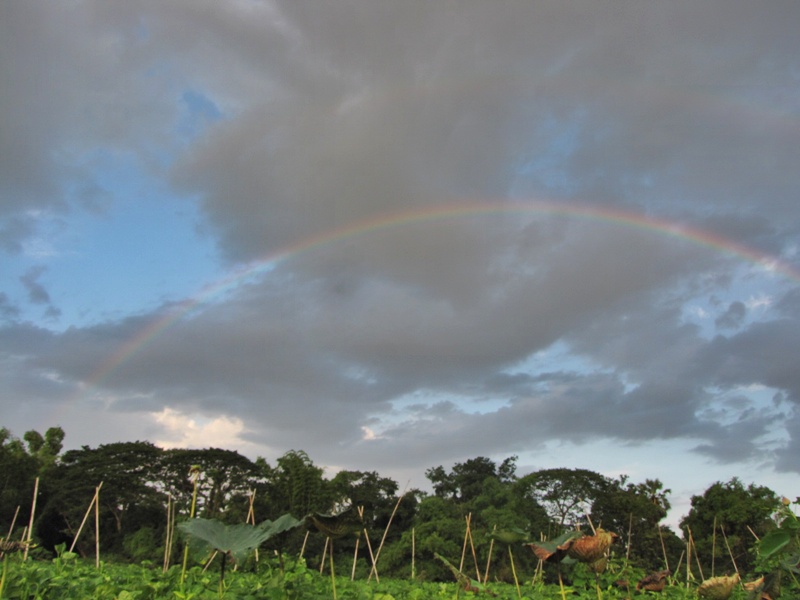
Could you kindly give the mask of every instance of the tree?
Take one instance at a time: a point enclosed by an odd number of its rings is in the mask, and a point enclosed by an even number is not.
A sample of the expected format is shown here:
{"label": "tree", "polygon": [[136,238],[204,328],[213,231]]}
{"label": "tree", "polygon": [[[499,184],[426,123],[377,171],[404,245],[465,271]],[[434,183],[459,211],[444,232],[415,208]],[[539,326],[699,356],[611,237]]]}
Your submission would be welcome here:
{"label": "tree", "polygon": [[200,472],[196,514],[205,518],[216,518],[227,512],[226,519],[234,523],[246,520],[249,504],[245,499],[250,490],[255,488],[257,484],[263,482],[262,471],[257,464],[235,451],[215,448],[207,449],[172,449],[165,451],[161,461],[160,479],[164,482],[167,491],[180,501],[185,510],[188,506],[194,489],[190,476],[190,470],[196,466]]}
{"label": "tree", "polygon": [[732,573],[735,569],[728,552],[728,547],[740,572],[747,572],[752,569],[756,536],[761,537],[774,526],[771,516],[778,510],[780,503],[778,496],[767,487],[751,484],[746,487],[737,477],[725,483],[717,482],[712,485],[700,496],[692,496],[690,513],[681,522],[681,528],[687,536],[690,531],[703,567],[710,574],[712,559],[717,573],[726,571]]}
{"label": "tree", "polygon": [[35,480],[39,466],[35,457],[29,454],[20,440],[12,435],[8,429],[3,427],[0,431],[0,515],[1,535],[5,536],[19,506],[20,511],[17,516],[17,525],[27,524],[30,513],[31,499]]}
{"label": "tree", "polygon": [[608,490],[611,483],[609,479],[595,472],[583,469],[556,468],[537,471],[521,478],[518,482],[519,494],[541,505],[559,529],[576,526],[588,515],[592,512],[592,507],[595,501]]}
{"label": "tree", "polygon": [[[87,446],[66,452],[61,458],[60,464],[55,467],[49,480],[49,485],[59,492],[51,494],[43,509],[38,531],[44,537],[53,536],[44,530],[63,527],[70,536],[75,536],[83,517],[94,496],[96,487],[102,482],[103,486],[99,498],[101,526],[101,536],[106,547],[113,551],[124,551],[123,538],[143,526],[162,521],[165,496],[158,488],[162,450],[150,443],[137,441],[102,445],[94,449]],[[91,532],[80,539],[84,543],[91,542]]]}
{"label": "tree", "polygon": [[517,457],[513,456],[504,460],[499,468],[491,459],[484,457],[473,458],[461,463],[456,463],[451,472],[447,473],[442,466],[427,469],[425,475],[433,485],[434,492],[438,497],[449,498],[461,503],[469,502],[482,494],[485,481],[490,478],[500,480],[504,483],[510,483],[515,479],[516,461]]}
{"label": "tree", "polygon": [[[664,553],[662,549],[662,538],[667,548],[667,538],[671,547],[675,546],[675,535],[667,528],[660,528],[659,522],[665,518],[670,506],[667,496],[671,492],[657,479],[648,479],[643,483],[634,484],[627,482],[627,476],[622,476],[617,480],[611,481],[606,491],[597,498],[592,507],[592,517],[595,523],[610,531],[617,533],[626,545],[630,539],[630,558],[633,563],[649,570],[664,568]],[[668,555],[673,564],[678,557]]]}

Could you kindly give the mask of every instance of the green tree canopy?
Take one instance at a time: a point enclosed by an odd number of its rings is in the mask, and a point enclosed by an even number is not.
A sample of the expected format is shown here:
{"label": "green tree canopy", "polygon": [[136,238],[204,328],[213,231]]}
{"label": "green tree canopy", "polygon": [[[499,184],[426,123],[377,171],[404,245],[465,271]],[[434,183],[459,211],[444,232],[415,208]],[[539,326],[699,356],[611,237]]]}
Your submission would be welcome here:
{"label": "green tree canopy", "polygon": [[739,570],[746,572],[752,568],[756,536],[761,537],[774,526],[772,516],[780,505],[780,498],[769,488],[752,484],[746,486],[736,477],[725,483],[717,482],[712,485],[700,496],[692,496],[690,513],[681,520],[680,526],[687,538],[690,531],[703,567],[710,572],[713,559],[716,572],[734,572],[735,568],[730,558],[731,553]]}
{"label": "green tree canopy", "polygon": [[555,468],[537,471],[521,478],[518,483],[520,494],[542,506],[559,528],[572,527],[584,520],[592,511],[592,507],[597,499],[609,489],[611,481],[598,473],[584,469]]}

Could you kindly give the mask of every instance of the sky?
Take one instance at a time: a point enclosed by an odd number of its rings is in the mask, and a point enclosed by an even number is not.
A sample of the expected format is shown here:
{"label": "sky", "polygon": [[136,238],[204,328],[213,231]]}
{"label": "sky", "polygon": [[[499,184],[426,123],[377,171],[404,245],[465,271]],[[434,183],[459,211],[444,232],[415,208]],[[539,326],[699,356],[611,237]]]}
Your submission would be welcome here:
{"label": "sky", "polygon": [[789,1],[452,1],[81,0],[29,0],[0,4],[0,423],[16,435],[61,425],[67,448],[146,439],[165,447],[224,447],[272,461],[291,449],[303,450],[331,476],[339,469],[374,470],[406,487],[426,488],[425,469],[483,456],[499,461],[516,454],[519,474],[555,467],[584,468],[637,482],[658,477],[671,491],[673,524],[689,511],[690,497],[734,476],[792,498],[800,495],[800,133],[800,3]]}

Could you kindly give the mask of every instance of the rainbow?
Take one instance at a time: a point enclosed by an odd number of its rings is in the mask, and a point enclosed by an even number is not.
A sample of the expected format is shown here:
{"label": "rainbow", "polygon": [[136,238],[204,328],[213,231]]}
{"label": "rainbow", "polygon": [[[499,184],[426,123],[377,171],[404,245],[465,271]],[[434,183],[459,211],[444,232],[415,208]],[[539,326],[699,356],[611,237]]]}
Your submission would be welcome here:
{"label": "rainbow", "polygon": [[277,265],[294,257],[346,239],[398,228],[414,224],[472,217],[519,214],[532,216],[561,217],[593,220],[650,231],[660,235],[678,238],[741,258],[769,272],[778,273],[795,282],[800,282],[800,272],[773,256],[763,253],[711,232],[676,222],[619,209],[581,204],[550,201],[483,201],[479,202],[462,202],[387,214],[357,222],[301,240],[249,263],[203,289],[195,296],[171,307],[159,318],[154,319],[135,336],[122,345],[101,364],[81,386],[81,392],[97,387],[112,373],[174,324],[251,278],[269,271]]}

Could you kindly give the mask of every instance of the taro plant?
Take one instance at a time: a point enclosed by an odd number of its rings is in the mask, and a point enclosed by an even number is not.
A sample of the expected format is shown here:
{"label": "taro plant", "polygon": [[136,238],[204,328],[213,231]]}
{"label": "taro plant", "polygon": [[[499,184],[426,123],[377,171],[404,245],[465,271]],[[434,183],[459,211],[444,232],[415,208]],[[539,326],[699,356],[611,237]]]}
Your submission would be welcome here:
{"label": "taro plant", "polygon": [[224,579],[226,563],[229,557],[237,563],[242,563],[249,553],[274,536],[298,526],[302,522],[287,514],[274,521],[266,521],[258,525],[241,524],[227,525],[217,520],[199,518],[181,523],[177,526],[195,542],[208,546],[220,554],[220,573],[219,592],[221,598],[224,590]]}
{"label": "taro plant", "polygon": [[363,522],[355,507],[356,506],[352,506],[347,509],[337,514],[325,514],[313,513],[306,516],[305,521],[307,525],[316,529],[327,537],[330,548],[330,553],[329,557],[332,587],[334,600],[337,598],[334,566],[333,549],[333,540],[348,535],[357,534],[363,526]]}
{"label": "taro plant", "polygon": [[765,569],[770,572],[751,586],[754,592],[774,592],[779,590],[782,573],[787,573],[792,579],[796,586],[800,585],[796,576],[800,574],[800,520],[791,508],[791,504],[800,504],[800,498],[796,499],[794,503],[784,497],[776,516],[778,527],[772,530],[760,539],[758,549],[758,556]]}
{"label": "taro plant", "polygon": [[493,540],[505,545],[508,551],[511,566],[518,597],[521,598],[522,596],[516,570],[512,549],[512,545],[521,544],[530,542],[530,535],[519,528],[511,528],[506,530],[493,531],[488,537]]}

